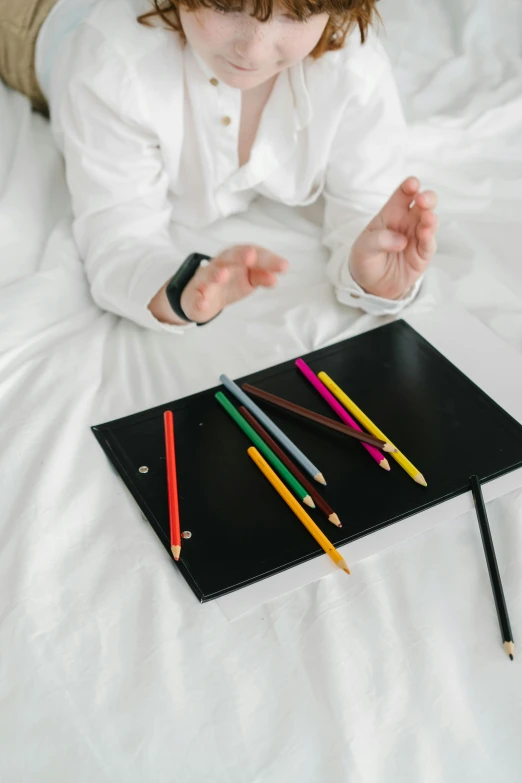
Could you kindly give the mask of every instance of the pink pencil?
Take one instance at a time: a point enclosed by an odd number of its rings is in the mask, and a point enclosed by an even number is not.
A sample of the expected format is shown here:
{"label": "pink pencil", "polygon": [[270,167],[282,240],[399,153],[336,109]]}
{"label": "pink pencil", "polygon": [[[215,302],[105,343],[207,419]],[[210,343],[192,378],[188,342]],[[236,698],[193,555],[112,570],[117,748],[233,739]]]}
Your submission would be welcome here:
{"label": "pink pencil", "polygon": [[[363,431],[356,421],[352,418],[326,387],[322,382],[300,357],[295,363],[298,368],[306,378],[310,382],[342,420],[349,426],[359,431]],[[381,467],[388,471],[390,470],[390,466],[387,460],[378,449],[361,441],[361,444]]]}

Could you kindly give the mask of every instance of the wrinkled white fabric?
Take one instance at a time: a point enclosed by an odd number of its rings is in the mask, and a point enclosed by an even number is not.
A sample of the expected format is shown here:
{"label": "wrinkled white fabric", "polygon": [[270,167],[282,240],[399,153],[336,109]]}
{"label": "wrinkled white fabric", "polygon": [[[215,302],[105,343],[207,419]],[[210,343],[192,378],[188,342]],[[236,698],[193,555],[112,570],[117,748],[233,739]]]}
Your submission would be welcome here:
{"label": "wrinkled white fabric", "polygon": [[[278,599],[230,625],[215,604],[198,605],[89,431],[90,426],[213,386],[222,371],[234,378],[353,334],[384,321],[337,303],[325,270],[327,252],[321,249],[321,218],[314,209],[294,210],[260,199],[243,214],[217,222],[208,233],[209,248],[247,237],[299,259],[276,290],[262,292],[230,309],[208,327],[187,331],[182,339],[148,330],[96,307],[72,241],[70,208],[61,161],[46,121],[30,112],[28,101],[0,86],[0,669],[0,779],[14,783],[122,783],[278,783],[289,780],[305,783],[519,783],[521,774],[522,651],[522,492],[515,492],[489,504],[490,522],[517,648],[513,664],[503,651],[477,524],[471,513],[357,565],[349,579],[342,573]],[[439,192],[441,225],[438,255],[410,312],[455,300],[517,349],[522,351],[522,148],[522,7],[509,2],[440,0],[430,3],[381,2],[388,38],[383,40],[390,55],[410,124],[408,169]],[[175,242],[190,251],[200,231],[176,230]]]}

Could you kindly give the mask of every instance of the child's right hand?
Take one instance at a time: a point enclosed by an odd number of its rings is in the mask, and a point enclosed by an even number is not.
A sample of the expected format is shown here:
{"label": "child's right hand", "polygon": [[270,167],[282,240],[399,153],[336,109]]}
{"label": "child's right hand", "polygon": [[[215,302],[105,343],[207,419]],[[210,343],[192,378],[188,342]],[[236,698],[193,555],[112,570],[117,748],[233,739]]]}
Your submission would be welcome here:
{"label": "child's right hand", "polygon": [[[227,306],[251,294],[258,286],[271,287],[276,286],[278,274],[284,273],[288,267],[288,261],[266,249],[256,246],[235,246],[224,251],[205,265],[201,265],[183,291],[180,299],[183,312],[193,321],[201,324],[211,319]],[[173,324],[181,324],[185,323],[175,315],[168,303],[165,291],[166,284],[151,301],[149,309],[159,320]]]}

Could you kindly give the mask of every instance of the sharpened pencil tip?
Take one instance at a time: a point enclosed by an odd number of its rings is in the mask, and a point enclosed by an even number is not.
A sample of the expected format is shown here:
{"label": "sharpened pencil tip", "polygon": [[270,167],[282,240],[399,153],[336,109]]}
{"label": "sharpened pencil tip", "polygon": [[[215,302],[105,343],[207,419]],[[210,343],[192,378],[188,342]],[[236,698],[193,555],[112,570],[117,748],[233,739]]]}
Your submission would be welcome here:
{"label": "sharpened pencil tip", "polygon": [[326,485],[326,481],[324,477],[321,473],[318,473],[318,474],[314,476],[314,478],[317,482],[323,484],[321,485]]}
{"label": "sharpened pencil tip", "polygon": [[350,571],[344,559],[341,559],[337,561],[337,566],[342,570],[349,575]]}
{"label": "sharpened pencil tip", "polygon": [[512,654],[510,654],[509,657],[511,660],[514,660],[514,658]]}
{"label": "sharpened pencil tip", "polygon": [[181,546],[177,545],[173,545],[171,548],[172,553],[175,560],[178,561],[180,556],[181,548]]}
{"label": "sharpened pencil tip", "polygon": [[427,483],[424,478],[422,474],[418,473],[414,478],[414,481],[421,485],[425,487],[427,487]]}
{"label": "sharpened pencil tip", "polygon": [[391,443],[386,442],[384,446],[383,447],[383,451],[389,453],[396,453],[398,448],[394,447]]}
{"label": "sharpened pencil tip", "polygon": [[315,504],[312,499],[310,495],[308,495],[303,498],[303,503],[304,503],[310,507],[313,508],[315,508]]}
{"label": "sharpened pencil tip", "polygon": [[384,458],[379,462],[379,466],[388,471],[390,471],[390,466],[388,460],[385,458]]}
{"label": "sharpened pencil tip", "polygon": [[337,514],[336,513],[332,513],[328,518],[330,522],[339,527],[342,527],[342,525]]}
{"label": "sharpened pencil tip", "polygon": [[513,660],[514,650],[514,643],[511,641],[507,641],[509,642],[504,642],[503,646],[510,659]]}

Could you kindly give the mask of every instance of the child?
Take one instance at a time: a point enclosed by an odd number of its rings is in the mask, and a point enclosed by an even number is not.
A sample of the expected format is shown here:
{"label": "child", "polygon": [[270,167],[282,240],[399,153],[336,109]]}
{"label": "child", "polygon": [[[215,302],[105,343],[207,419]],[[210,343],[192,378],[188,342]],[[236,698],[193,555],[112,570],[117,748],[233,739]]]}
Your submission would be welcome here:
{"label": "child", "polygon": [[289,262],[265,248],[238,245],[226,249],[206,265],[196,255],[185,262],[171,235],[172,224],[185,225],[202,233],[211,222],[245,211],[258,194],[295,207],[314,202],[322,192],[325,202],[323,241],[331,253],[327,271],[340,301],[376,314],[397,313],[416,295],[424,271],[435,251],[436,197],[432,191],[421,192],[417,178],[402,179],[401,160],[404,122],[390,65],[371,28],[377,0],[153,0],[109,0],[0,0],[0,74],[8,84],[28,95],[38,110],[49,108],[53,132],[64,155],[74,211],[74,235],[90,281],[93,296],[99,306],[151,328],[181,332],[192,322],[207,323],[227,306],[252,293],[257,286],[273,286]]}

